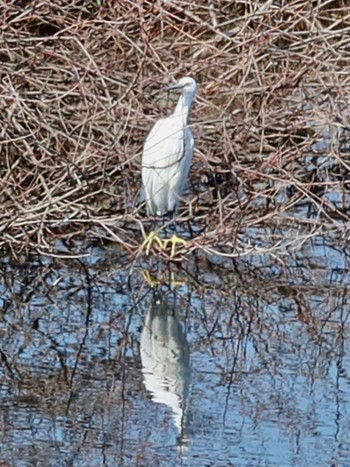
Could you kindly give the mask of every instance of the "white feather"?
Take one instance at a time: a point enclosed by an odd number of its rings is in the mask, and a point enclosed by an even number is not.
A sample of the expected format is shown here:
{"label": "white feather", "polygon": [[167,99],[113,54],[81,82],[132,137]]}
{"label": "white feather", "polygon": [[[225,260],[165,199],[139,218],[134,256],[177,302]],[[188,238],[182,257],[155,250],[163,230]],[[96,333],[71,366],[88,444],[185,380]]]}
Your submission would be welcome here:
{"label": "white feather", "polygon": [[174,210],[180,200],[184,190],[190,168],[194,145],[192,134],[188,126],[188,113],[196,91],[196,82],[191,78],[182,78],[177,86],[182,88],[182,92],[175,110],[173,114],[156,122],[145,141],[142,160],[142,178],[148,214],[163,215]]}

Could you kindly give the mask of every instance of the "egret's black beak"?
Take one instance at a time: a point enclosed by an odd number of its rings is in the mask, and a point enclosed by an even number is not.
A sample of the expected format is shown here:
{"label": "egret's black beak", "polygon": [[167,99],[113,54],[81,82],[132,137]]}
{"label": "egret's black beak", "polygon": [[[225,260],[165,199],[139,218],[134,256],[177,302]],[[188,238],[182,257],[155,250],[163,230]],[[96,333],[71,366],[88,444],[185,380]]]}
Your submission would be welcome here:
{"label": "egret's black beak", "polygon": [[173,85],[172,85],[166,88],[167,93],[168,92],[175,91],[182,91],[183,87],[183,85],[177,84]]}

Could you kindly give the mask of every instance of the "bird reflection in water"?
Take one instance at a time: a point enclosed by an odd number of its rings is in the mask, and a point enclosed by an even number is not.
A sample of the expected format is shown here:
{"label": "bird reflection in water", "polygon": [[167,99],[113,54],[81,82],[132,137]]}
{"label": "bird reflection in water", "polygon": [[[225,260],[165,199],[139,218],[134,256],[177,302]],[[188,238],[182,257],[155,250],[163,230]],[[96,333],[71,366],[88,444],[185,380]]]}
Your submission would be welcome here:
{"label": "bird reflection in water", "polygon": [[178,440],[181,445],[186,441],[187,427],[187,403],[189,394],[190,378],[189,346],[182,327],[178,320],[175,311],[170,306],[162,294],[156,292],[146,315],[141,337],[141,351],[142,369],[145,387],[151,393],[153,402],[164,404],[171,409],[174,422],[179,434]]}

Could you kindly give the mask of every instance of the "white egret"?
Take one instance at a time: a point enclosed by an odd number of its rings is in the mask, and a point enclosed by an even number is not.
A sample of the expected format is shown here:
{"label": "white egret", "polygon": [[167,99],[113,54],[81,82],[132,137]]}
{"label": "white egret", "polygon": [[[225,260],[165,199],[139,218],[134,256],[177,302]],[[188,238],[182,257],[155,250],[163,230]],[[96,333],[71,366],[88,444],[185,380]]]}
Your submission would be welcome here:
{"label": "white egret", "polygon": [[[145,196],[147,211],[149,215],[163,216],[175,210],[182,196],[190,168],[194,145],[194,140],[188,125],[188,114],[196,92],[197,86],[196,81],[190,77],[185,77],[180,79],[178,83],[168,88],[168,90],[177,90],[181,93],[173,114],[156,122],[146,139],[144,146],[142,160],[142,179]],[[172,244],[171,254],[174,255],[176,243],[186,244],[185,240],[174,235],[169,239],[163,241],[152,231],[145,241],[146,250],[148,254],[153,242],[166,249],[168,242]]]}
{"label": "white egret", "polygon": [[171,409],[176,427],[182,435],[185,437],[187,412],[187,403],[189,398],[191,374],[189,346],[176,312],[170,306],[165,298],[157,291],[146,315],[140,341],[140,351],[145,388],[151,393],[154,402],[164,404]]}

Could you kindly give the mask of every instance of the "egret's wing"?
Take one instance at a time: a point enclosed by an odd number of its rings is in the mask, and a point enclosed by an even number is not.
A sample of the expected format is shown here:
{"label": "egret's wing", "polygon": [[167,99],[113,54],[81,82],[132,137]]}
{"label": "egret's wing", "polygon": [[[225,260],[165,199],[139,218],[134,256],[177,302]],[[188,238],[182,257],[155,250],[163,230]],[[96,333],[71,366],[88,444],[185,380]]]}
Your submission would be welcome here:
{"label": "egret's wing", "polygon": [[180,161],[183,155],[184,135],[183,129],[178,127],[177,121],[173,116],[157,121],[151,130],[145,142],[144,146],[142,162],[142,167],[145,168],[157,169],[162,168],[169,168]]}
{"label": "egret's wing", "polygon": [[[168,211],[173,210],[181,194],[179,191],[181,186],[181,181],[188,176],[188,172],[184,174],[184,169],[189,164],[184,161],[185,153],[184,148],[185,144],[184,137],[186,132],[179,124],[179,119],[172,116],[156,122],[145,142],[142,161],[142,177],[149,211],[154,212],[159,211],[164,214]],[[154,206],[158,207],[156,210]]]}

